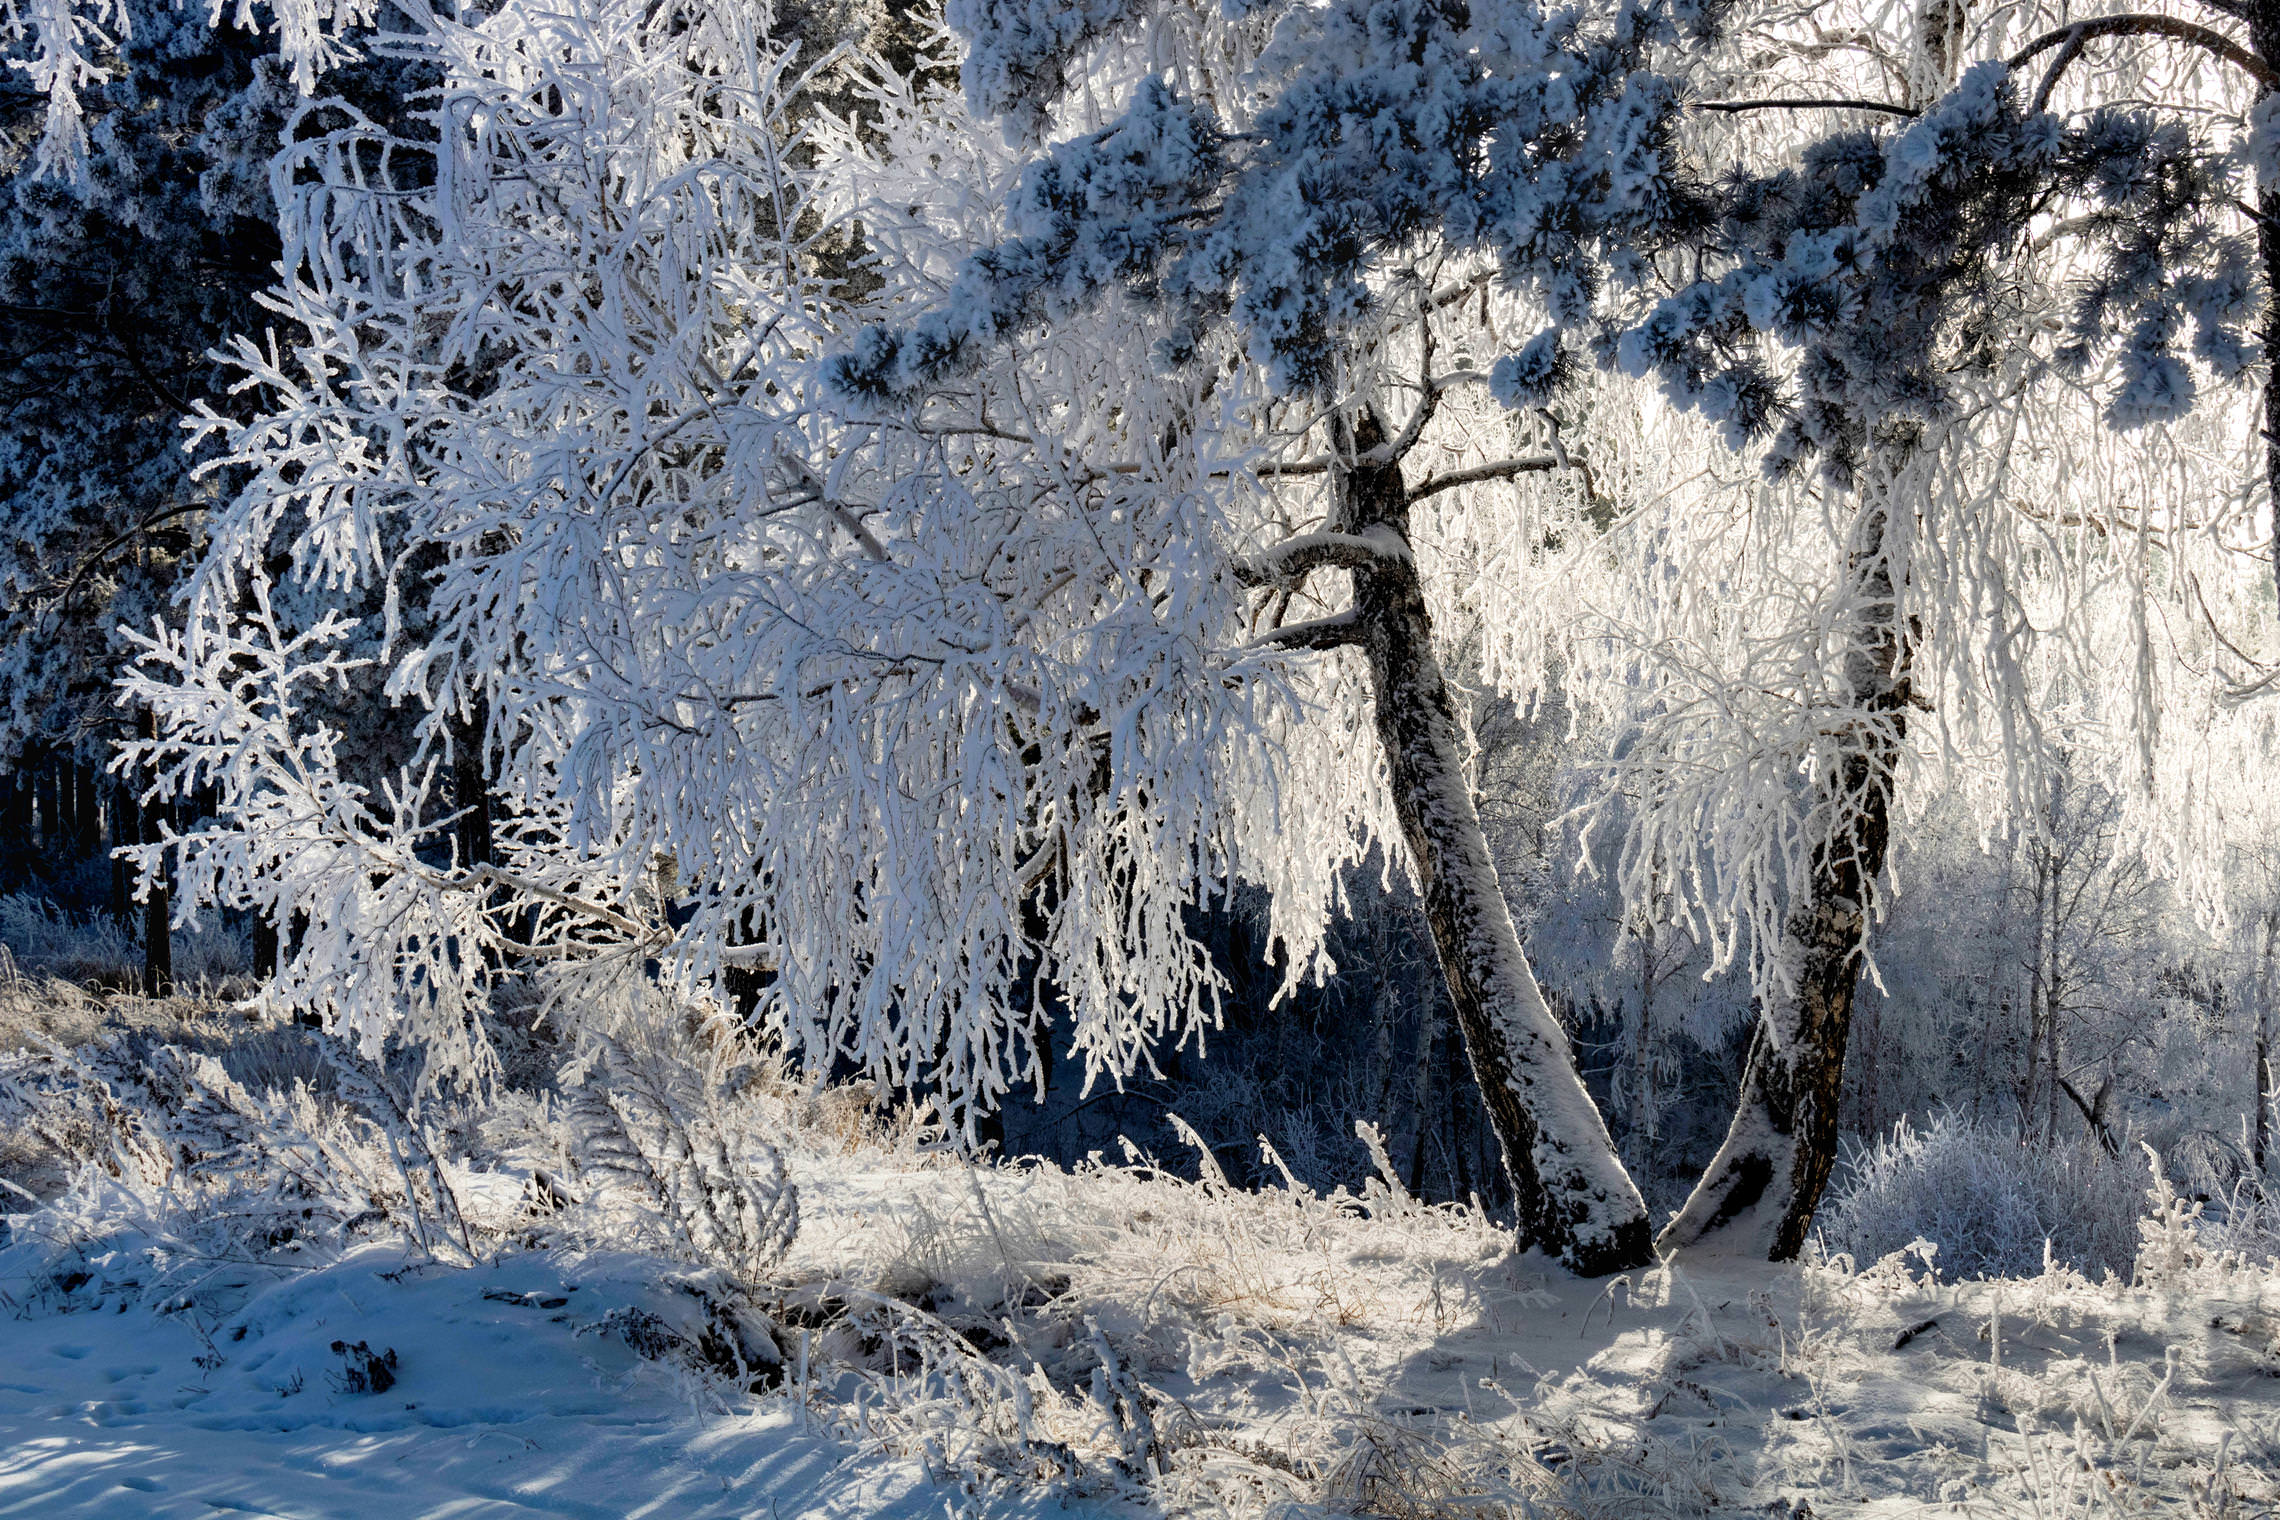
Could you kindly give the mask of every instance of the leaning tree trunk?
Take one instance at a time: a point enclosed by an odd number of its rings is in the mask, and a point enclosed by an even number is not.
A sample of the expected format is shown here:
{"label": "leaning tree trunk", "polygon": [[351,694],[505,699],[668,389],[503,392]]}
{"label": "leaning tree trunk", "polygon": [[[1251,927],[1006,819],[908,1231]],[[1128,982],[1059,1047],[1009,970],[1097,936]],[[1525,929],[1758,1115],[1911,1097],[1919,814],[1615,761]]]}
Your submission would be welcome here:
{"label": "leaning tree trunk", "polygon": [[1799,1253],[1835,1160],[1844,1061],[1865,940],[1870,893],[1887,857],[1893,772],[1908,699],[1904,650],[1887,541],[1894,489],[1889,473],[1866,486],[1847,563],[1851,639],[1843,674],[1857,720],[1838,737],[1839,750],[1821,776],[1815,811],[1836,823],[1815,849],[1811,876],[1785,920],[1782,951],[1789,982],[1765,999],[1745,1066],[1737,1110],[1722,1146],[1685,1204],[1656,1240],[1659,1251],[1691,1245],[1712,1232],[1733,1229],[1735,1242],[1779,1261]]}
{"label": "leaning tree trunk", "polygon": [[[1353,567],[1355,621],[1373,680],[1375,728],[1389,766],[1394,799],[1469,1062],[1501,1150],[1522,1232],[1580,1274],[1595,1277],[1649,1261],[1652,1237],[1644,1202],[1622,1165],[1602,1119],[1575,1070],[1565,1036],[1539,990],[1502,894],[1460,755],[1460,727],[1433,649],[1429,611],[1408,545],[1408,497],[1398,461],[1345,469],[1337,475],[1337,531],[1362,537],[1395,535],[1400,550]],[[1382,428],[1367,414],[1341,441],[1357,459],[1383,442]]]}

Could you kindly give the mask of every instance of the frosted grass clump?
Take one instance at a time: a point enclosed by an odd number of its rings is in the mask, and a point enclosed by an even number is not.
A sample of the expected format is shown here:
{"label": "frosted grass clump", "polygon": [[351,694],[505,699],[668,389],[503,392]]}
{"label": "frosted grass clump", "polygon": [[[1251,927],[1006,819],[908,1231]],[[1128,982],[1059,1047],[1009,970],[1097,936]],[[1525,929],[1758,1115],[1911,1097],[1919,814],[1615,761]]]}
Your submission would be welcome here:
{"label": "frosted grass clump", "polygon": [[1826,1249],[1868,1264],[1923,1239],[1939,1246],[1933,1267],[1945,1281],[2037,1276],[2048,1261],[2092,1275],[2104,1269],[2126,1278],[2135,1258],[2143,1182],[2096,1148],[2045,1148],[2026,1144],[2010,1129],[1944,1110],[1917,1127],[1904,1119],[1888,1135],[1853,1153],[1844,1166],[1822,1213],[1819,1233]]}
{"label": "frosted grass clump", "polygon": [[[34,977],[55,977],[69,982],[124,986],[138,986],[143,962],[140,942],[124,923],[100,911],[76,911],[38,893],[0,893],[0,948],[6,948],[13,970]],[[185,914],[176,926],[175,965],[177,983],[186,987],[216,987],[249,973],[252,955],[244,933],[210,910]]]}
{"label": "frosted grass clump", "polygon": [[116,921],[102,914],[73,912],[34,892],[0,894],[0,945],[5,945],[15,967],[32,974],[52,974],[76,981],[96,979],[126,968],[139,968],[140,954],[130,934]]}

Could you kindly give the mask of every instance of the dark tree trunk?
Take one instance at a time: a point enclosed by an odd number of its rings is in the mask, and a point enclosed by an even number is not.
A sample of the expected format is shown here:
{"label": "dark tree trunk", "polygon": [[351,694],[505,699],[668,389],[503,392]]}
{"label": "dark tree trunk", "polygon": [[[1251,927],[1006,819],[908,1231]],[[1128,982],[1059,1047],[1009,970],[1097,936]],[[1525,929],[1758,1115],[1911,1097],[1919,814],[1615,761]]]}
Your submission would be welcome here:
{"label": "dark tree trunk", "polygon": [[170,893],[165,883],[163,867],[158,880],[154,882],[144,900],[144,994],[150,997],[164,997],[173,991],[170,925]]}
{"label": "dark tree trunk", "polygon": [[[2259,329],[2267,372],[2262,411],[2265,459],[2276,591],[2280,591],[2280,185],[2259,184],[2256,226],[2259,257],[2266,276],[2266,311]],[[2254,0],[2248,9],[2250,51],[2267,63],[2280,59],[2280,0]]]}
{"label": "dark tree trunk", "polygon": [[487,702],[478,697],[469,716],[452,723],[454,807],[460,814],[454,830],[462,868],[493,863],[492,811],[489,791]]}
{"label": "dark tree trunk", "polygon": [[0,783],[0,833],[4,833],[7,854],[6,871],[11,876],[28,871],[37,854],[30,779],[27,771],[19,770]]}
{"label": "dark tree trunk", "polygon": [[78,804],[79,796],[79,768],[75,759],[66,753],[54,761],[56,810],[55,827],[51,834],[50,854],[59,862],[78,858],[83,854]]}
{"label": "dark tree trunk", "polygon": [[[1470,1065],[1501,1149],[1521,1232],[1581,1275],[1596,1276],[1641,1265],[1650,1259],[1651,1235],[1643,1201],[1620,1163],[1602,1119],[1575,1071],[1566,1038],[1540,993],[1499,887],[1460,754],[1460,727],[1433,649],[1428,609],[1408,546],[1408,499],[1399,463],[1359,465],[1337,474],[1337,530],[1352,535],[1395,535],[1401,553],[1380,555],[1353,571],[1356,616],[1373,683],[1375,729],[1390,770],[1393,796]],[[1384,441],[1382,427],[1367,412],[1353,427],[1338,427],[1340,452],[1357,459]]]}
{"label": "dark tree trunk", "polygon": [[81,763],[74,766],[77,789],[77,816],[79,827],[79,838],[75,854],[82,859],[98,855],[102,849],[102,791],[100,771],[95,765]]}
{"label": "dark tree trunk", "polygon": [[2276,1104],[2280,1104],[2280,1082],[2276,1082],[2275,1061],[2275,1025],[2280,1013],[2275,1007],[2275,999],[2280,996],[2280,983],[2276,983],[2276,961],[2280,961],[2280,909],[2268,909],[2262,921],[2263,939],[2258,991],[2258,1008],[2255,1041],[2255,1076],[2256,1110],[2253,1135],[2253,1161],[2260,1177],[2270,1176],[2273,1169],[2272,1134]]}
{"label": "dark tree trunk", "polygon": [[1369,935],[1371,947],[1372,1001],[1372,1043],[1371,1082],[1375,1089],[1372,1111],[1381,1125],[1391,1113],[1395,1062],[1395,1019],[1398,1006],[1388,964],[1389,951],[1385,929],[1383,903],[1373,903],[1369,911]]}
{"label": "dark tree trunk", "polygon": [[2269,1176],[2272,1171],[2271,1133],[2275,1106],[2280,1104],[2280,1082],[2276,1082],[2274,1043],[2270,1018],[2268,1014],[2260,1023],[2255,1052],[2257,1107],[2254,1137],[2254,1160],[2259,1176]]}
{"label": "dark tree trunk", "polygon": [[1415,1054],[1412,1105],[1414,1134],[1407,1185],[1412,1196],[1423,1197],[1431,1124],[1430,1118],[1433,1087],[1434,1051],[1441,1030],[1437,1005],[1427,998],[1419,1003],[1417,1042]]}
{"label": "dark tree trunk", "polygon": [[59,778],[59,764],[52,756],[42,755],[37,764],[36,777],[38,820],[38,848],[42,866],[52,865],[59,852],[65,848],[65,834],[60,825]]}
{"label": "dark tree trunk", "polygon": [[266,981],[275,977],[278,971],[279,949],[279,935],[277,927],[258,905],[253,911],[251,919],[252,973],[257,980]]}
{"label": "dark tree trunk", "polygon": [[[173,991],[168,874],[162,861],[144,898],[144,995],[151,997],[164,997]],[[140,822],[143,842],[154,843],[165,837],[161,823],[168,809],[165,804],[154,802],[147,804]],[[147,741],[156,737],[155,716],[146,712],[142,717],[142,735]]]}
{"label": "dark tree trunk", "polygon": [[1789,1260],[1800,1251],[1836,1156],[1844,1061],[1866,931],[1870,892],[1887,859],[1893,768],[1909,696],[1903,644],[1887,539],[1895,483],[1888,478],[1867,483],[1848,560],[1852,626],[1843,669],[1853,705],[1871,716],[1842,735],[1842,750],[1823,777],[1819,812],[1844,821],[1816,848],[1813,875],[1783,926],[1790,986],[1765,999],[1744,1070],[1737,1110],[1725,1141],[1681,1211],[1662,1231],[1657,1249],[1675,1249],[1732,1226],[1773,1260]]}
{"label": "dark tree trunk", "polygon": [[130,788],[123,780],[113,779],[107,790],[111,827],[111,872],[110,905],[112,917],[123,926],[131,921],[133,883],[128,863],[116,853],[120,848],[140,843],[140,835],[136,804]]}

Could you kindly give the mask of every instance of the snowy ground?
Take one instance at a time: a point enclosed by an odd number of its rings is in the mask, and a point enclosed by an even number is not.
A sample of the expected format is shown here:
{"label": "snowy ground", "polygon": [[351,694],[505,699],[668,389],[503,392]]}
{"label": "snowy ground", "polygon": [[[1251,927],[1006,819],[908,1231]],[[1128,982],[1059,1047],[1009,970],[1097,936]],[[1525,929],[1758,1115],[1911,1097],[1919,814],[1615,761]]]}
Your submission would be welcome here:
{"label": "snowy ground", "polygon": [[[0,1192],[15,1202],[0,1232],[0,1516],[655,1517],[1229,1516],[1548,1517],[1955,1515],[2085,1520],[2155,1514],[2248,1520],[2280,1514],[2280,1265],[2228,1255],[2175,1198],[2153,1199],[2132,1280],[2093,1284],[2060,1267],[2025,1280],[1939,1284],[1921,1254],[1778,1267],[1701,1253],[1605,1283],[1570,1280],[1467,1209],[1422,1205],[1383,1181],[1356,1195],[1231,1189],[1206,1157],[1202,1182],[1179,1180],[1136,1152],[1081,1168],[965,1165],[855,1089],[808,1092],[738,1045],[653,1020],[656,1048],[611,1067],[618,1097],[648,1088],[686,1111],[688,1140],[795,1182],[800,1226],[788,1252],[740,1269],[686,1227],[693,1183],[646,1121],[611,1131],[536,1078],[417,1135],[388,1123],[290,1029],[148,1009],[139,1043],[0,1058]],[[438,1214],[438,1174],[463,1226]]]}
{"label": "snowy ground", "polygon": [[[941,1501],[918,1463],[870,1455],[823,1433],[785,1399],[706,1411],[694,1406],[708,1395],[607,1334],[579,1333],[613,1308],[658,1300],[656,1261],[522,1256],[472,1270],[404,1268],[401,1253],[374,1247],[326,1269],[248,1286],[243,1308],[218,1320],[94,1304],[0,1321],[0,1515],[74,1517],[256,1515],[497,1520],[523,1516],[648,1517],[941,1516]],[[349,1392],[335,1341],[397,1353],[394,1384],[383,1392]]]}
{"label": "snowy ground", "polygon": [[[2280,1485],[2280,1274],[2207,1259],[2183,1227],[2157,1237],[2143,1287],[2093,1286],[2062,1270],[2025,1282],[1937,1286],[1899,1261],[1865,1275],[1704,1257],[1614,1283],[1580,1283],[1503,1255],[1477,1219],[1374,1191],[1369,1201],[1234,1193],[1135,1171],[971,1170],[939,1158],[809,1149],[798,1160],[805,1222],[778,1307],[787,1346],[811,1318],[808,1372],[785,1391],[745,1396],[641,1356],[604,1322],[636,1307],[669,1319],[688,1308],[674,1265],[638,1255],[514,1250],[473,1269],[410,1265],[401,1247],[365,1246],[311,1272],[205,1263],[187,1308],[135,1302],[147,1265],[91,1252],[87,1283],[0,1281],[16,1308],[0,1325],[0,1516],[575,1516],[736,1517],[1191,1513],[1559,1514],[1998,1515],[2273,1515]],[[353,1392],[337,1342],[397,1353],[391,1388]],[[816,1307],[869,1293],[870,1320],[834,1322]]]}

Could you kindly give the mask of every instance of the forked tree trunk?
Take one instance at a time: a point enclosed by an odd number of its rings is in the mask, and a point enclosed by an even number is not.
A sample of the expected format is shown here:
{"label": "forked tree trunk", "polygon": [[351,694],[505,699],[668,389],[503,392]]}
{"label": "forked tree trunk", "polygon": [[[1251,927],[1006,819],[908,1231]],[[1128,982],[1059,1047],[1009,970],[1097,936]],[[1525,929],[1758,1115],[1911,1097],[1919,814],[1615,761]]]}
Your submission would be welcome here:
{"label": "forked tree trunk", "polygon": [[1735,1245],[1784,1261],[1799,1253],[1835,1160],[1844,1061],[1867,926],[1869,891],[1887,856],[1893,767],[1908,697],[1903,641],[1886,541],[1894,491],[1889,477],[1867,483],[1848,560],[1852,629],[1843,672],[1854,708],[1877,716],[1842,735],[1843,748],[1821,779],[1820,811],[1845,821],[1817,845],[1811,879],[1783,926],[1790,986],[1765,1000],[1745,1066],[1739,1101],[1728,1135],[1689,1199],[1657,1239],[1660,1251],[1687,1246],[1716,1231],[1732,1230]]}
{"label": "forked tree trunk", "polygon": [[[1581,1275],[1596,1276],[1640,1265],[1650,1259],[1651,1237],[1645,1205],[1615,1152],[1603,1120],[1574,1069],[1566,1038],[1541,995],[1502,895],[1460,755],[1460,727],[1433,649],[1429,613],[1414,563],[1405,555],[1383,555],[1353,570],[1356,623],[1372,675],[1376,732],[1388,762],[1396,810],[1422,886],[1425,910],[1471,1068],[1501,1149],[1522,1233]],[[1408,544],[1408,500],[1398,461],[1339,471],[1336,530],[1349,534],[1393,533]],[[1376,419],[1366,416],[1339,440],[1349,458],[1366,454],[1384,439]]]}

